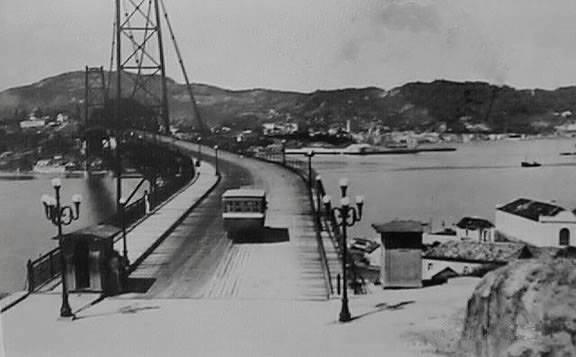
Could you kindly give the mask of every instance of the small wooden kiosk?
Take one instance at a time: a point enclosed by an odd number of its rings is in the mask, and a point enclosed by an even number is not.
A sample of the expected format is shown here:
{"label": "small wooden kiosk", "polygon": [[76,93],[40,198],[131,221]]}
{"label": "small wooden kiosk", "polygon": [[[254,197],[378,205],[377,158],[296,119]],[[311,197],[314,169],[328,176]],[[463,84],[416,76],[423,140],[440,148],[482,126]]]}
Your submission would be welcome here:
{"label": "small wooden kiosk", "polygon": [[67,269],[66,279],[69,291],[74,292],[100,292],[106,294],[111,294],[119,292],[122,289],[120,276],[121,272],[120,256],[113,248],[114,236],[120,232],[119,228],[109,225],[94,225],[65,235],[63,241],[63,251],[66,262]]}
{"label": "small wooden kiosk", "polygon": [[382,248],[381,269],[381,280],[384,288],[407,288],[422,287],[422,262],[421,258],[422,252],[422,226],[421,222],[409,220],[395,220],[390,222],[382,224],[372,224],[373,228],[381,235]]}

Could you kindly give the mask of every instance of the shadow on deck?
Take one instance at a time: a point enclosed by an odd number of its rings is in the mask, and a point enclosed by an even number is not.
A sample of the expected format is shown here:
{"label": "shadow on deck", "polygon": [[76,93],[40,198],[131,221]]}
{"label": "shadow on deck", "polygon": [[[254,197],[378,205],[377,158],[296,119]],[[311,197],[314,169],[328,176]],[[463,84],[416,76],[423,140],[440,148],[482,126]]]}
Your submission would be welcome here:
{"label": "shadow on deck", "polygon": [[290,240],[288,228],[284,228],[264,227],[261,233],[257,235],[250,234],[243,237],[235,237],[234,242],[238,244],[261,243],[273,243],[286,242]]}

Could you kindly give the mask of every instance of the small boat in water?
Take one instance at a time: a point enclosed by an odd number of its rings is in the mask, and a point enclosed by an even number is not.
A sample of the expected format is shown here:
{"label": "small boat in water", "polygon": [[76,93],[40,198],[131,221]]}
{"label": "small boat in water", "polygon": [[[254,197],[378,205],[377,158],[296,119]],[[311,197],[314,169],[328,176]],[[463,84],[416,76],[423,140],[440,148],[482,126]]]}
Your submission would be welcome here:
{"label": "small boat in water", "polygon": [[522,161],[521,163],[521,167],[540,167],[541,165],[541,164],[535,161],[530,162],[526,161]]}
{"label": "small boat in water", "polygon": [[37,161],[33,168],[33,172],[41,174],[55,174],[78,175],[84,175],[85,169],[82,163],[70,160],[67,160],[60,156],[59,155],[49,159],[42,159]]}
{"label": "small boat in water", "polygon": [[66,167],[65,163],[58,159],[42,159],[37,161],[33,168],[34,173],[47,174],[61,174],[66,172]]}

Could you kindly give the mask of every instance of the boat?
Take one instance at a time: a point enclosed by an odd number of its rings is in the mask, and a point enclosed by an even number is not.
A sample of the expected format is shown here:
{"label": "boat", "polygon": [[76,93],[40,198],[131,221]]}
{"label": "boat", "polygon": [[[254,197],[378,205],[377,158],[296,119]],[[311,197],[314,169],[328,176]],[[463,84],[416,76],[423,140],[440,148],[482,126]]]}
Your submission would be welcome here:
{"label": "boat", "polygon": [[522,161],[521,163],[521,167],[540,167],[541,165],[541,164],[535,161],[530,162],[526,161]]}
{"label": "boat", "polygon": [[97,158],[92,160],[87,161],[85,167],[86,167],[86,171],[88,176],[101,176],[109,174],[110,172],[105,166],[105,165],[102,159]]}
{"label": "boat", "polygon": [[55,174],[78,175],[83,175],[85,171],[84,166],[79,162],[67,160],[62,157],[59,155],[49,159],[42,159],[37,161],[33,168],[33,172],[43,174]]}
{"label": "boat", "polygon": [[57,158],[51,159],[44,159],[38,160],[35,164],[33,168],[33,172],[43,174],[62,174],[66,172],[66,164],[61,160]]}

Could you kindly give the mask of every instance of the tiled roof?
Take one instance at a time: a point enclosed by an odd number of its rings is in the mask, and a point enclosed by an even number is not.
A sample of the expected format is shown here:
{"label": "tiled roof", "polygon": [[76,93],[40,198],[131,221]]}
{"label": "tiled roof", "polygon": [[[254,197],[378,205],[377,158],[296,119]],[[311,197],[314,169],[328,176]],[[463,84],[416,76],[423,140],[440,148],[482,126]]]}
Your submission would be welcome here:
{"label": "tiled roof", "polygon": [[474,217],[463,217],[456,225],[456,226],[462,229],[474,230],[481,229],[493,228],[495,226],[490,221],[482,218]]}
{"label": "tiled roof", "polygon": [[524,198],[521,198],[496,209],[532,220],[538,221],[540,216],[554,216],[567,209],[554,204],[536,201]]}
{"label": "tiled roof", "polygon": [[64,235],[67,239],[72,238],[76,238],[80,237],[91,236],[97,238],[108,238],[113,236],[119,233],[121,229],[115,226],[102,224],[97,224],[99,225],[94,225],[86,227]]}
{"label": "tiled roof", "polygon": [[[468,241],[452,240],[443,243],[431,249],[424,254],[423,258],[482,262],[505,263],[520,256],[523,252],[526,245],[519,243],[500,242],[496,243],[485,243],[473,241]],[[529,251],[525,251],[525,254],[529,254]]]}
{"label": "tiled roof", "polygon": [[381,224],[372,224],[372,226],[378,233],[391,232],[422,232],[423,230],[421,222],[412,220],[393,220],[393,221]]}

